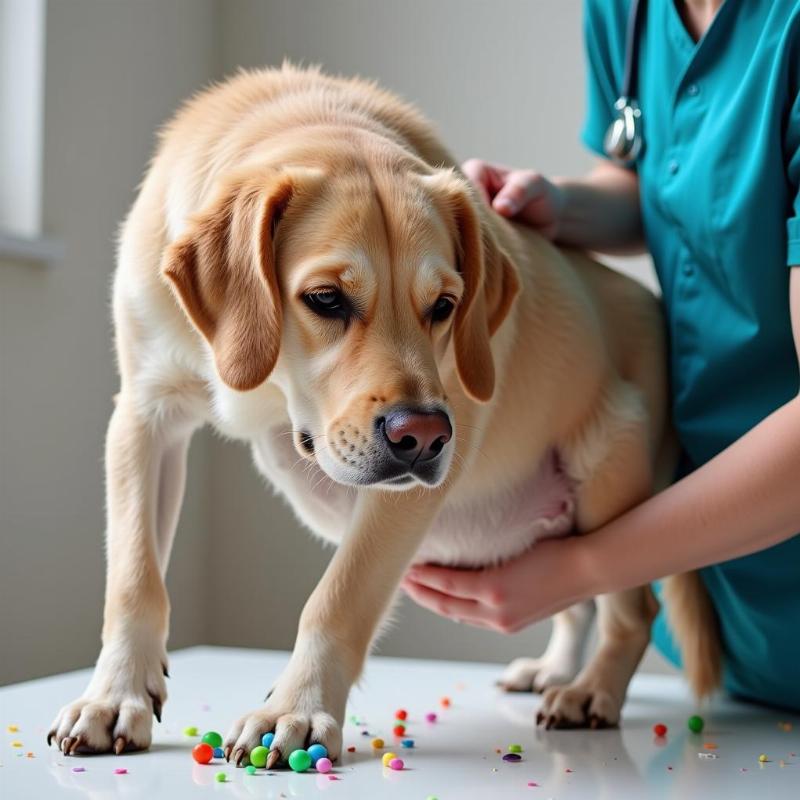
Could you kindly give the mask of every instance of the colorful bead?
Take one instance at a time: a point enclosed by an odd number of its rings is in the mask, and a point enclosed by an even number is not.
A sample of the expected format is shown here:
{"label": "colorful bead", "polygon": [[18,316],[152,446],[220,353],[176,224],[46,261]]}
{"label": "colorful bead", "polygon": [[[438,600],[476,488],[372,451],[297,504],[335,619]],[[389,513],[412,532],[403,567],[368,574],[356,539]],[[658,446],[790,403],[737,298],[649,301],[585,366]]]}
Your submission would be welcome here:
{"label": "colorful bead", "polygon": [[192,756],[195,761],[200,764],[207,764],[213,759],[213,749],[208,743],[200,743],[193,748],[192,752]]}

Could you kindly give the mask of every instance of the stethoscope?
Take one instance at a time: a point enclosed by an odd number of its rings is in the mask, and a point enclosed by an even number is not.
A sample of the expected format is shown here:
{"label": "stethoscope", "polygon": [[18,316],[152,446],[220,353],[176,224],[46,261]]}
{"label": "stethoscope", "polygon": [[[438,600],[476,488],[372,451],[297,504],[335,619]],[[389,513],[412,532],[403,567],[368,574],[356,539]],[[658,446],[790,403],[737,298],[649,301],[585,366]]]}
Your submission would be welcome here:
{"label": "stethoscope", "polygon": [[632,0],[626,32],[626,50],[623,80],[621,93],[614,105],[615,118],[606,131],[603,144],[606,155],[615,162],[623,165],[633,163],[639,154],[643,145],[642,113],[636,98],[637,90],[639,35],[647,0]]}

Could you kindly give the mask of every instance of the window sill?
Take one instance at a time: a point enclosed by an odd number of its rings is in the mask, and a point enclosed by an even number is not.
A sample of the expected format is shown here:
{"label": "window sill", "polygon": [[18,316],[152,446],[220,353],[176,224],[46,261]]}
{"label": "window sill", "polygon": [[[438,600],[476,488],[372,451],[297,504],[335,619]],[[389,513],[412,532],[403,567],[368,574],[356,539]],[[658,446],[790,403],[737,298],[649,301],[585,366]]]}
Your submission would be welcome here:
{"label": "window sill", "polygon": [[44,237],[27,238],[0,231],[0,261],[11,261],[33,263],[48,266],[52,266],[61,261],[64,254],[64,247],[61,241]]}

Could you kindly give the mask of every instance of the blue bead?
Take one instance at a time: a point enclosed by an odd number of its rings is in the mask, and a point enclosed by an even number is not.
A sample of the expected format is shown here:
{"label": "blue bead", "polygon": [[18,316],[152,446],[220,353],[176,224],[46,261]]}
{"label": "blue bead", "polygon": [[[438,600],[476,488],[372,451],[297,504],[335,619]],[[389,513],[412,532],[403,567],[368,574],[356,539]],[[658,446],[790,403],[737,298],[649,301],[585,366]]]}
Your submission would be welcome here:
{"label": "blue bead", "polygon": [[318,743],[310,745],[307,749],[308,754],[311,756],[312,761],[312,765],[315,765],[318,759],[323,758],[328,756],[328,752],[324,745]]}
{"label": "blue bead", "polygon": [[401,741],[401,743],[402,747],[407,748],[413,748],[414,746],[414,740],[412,739],[405,739]]}
{"label": "blue bead", "polygon": [[223,758],[224,756],[224,752],[222,748],[220,747],[216,747],[213,751],[213,756],[216,758]]}
{"label": "blue bead", "polygon": [[262,746],[269,749],[274,739],[275,734],[272,732],[268,732],[263,735],[261,741]]}

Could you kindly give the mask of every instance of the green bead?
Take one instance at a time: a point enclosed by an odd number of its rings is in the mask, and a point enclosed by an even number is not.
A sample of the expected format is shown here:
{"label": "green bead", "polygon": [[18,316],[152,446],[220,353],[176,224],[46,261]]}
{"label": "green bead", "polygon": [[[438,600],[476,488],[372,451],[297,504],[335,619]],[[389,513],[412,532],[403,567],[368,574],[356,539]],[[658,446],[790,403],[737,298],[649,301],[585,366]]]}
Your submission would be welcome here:
{"label": "green bead", "polygon": [[213,748],[221,747],[223,739],[221,735],[217,732],[213,731],[209,731],[202,736],[202,742],[209,744]]}
{"label": "green bead", "polygon": [[695,733],[701,733],[704,727],[704,721],[701,716],[693,715],[688,719],[687,723],[689,730]]}
{"label": "green bead", "polygon": [[288,762],[291,769],[296,772],[304,772],[311,766],[312,758],[310,754],[305,750],[299,749],[294,751],[293,751],[289,757]]}
{"label": "green bead", "polygon": [[245,772],[249,775],[254,775],[256,772],[256,767],[252,765],[248,765],[245,769]]}
{"label": "green bead", "polygon": [[183,734],[188,737],[196,737],[199,733],[198,728],[194,726],[190,726],[183,729]]}
{"label": "green bead", "polygon": [[523,749],[521,745],[519,744],[510,744],[508,747],[508,752],[513,753],[522,753]]}
{"label": "green bead", "polygon": [[258,746],[251,751],[249,756],[251,764],[255,767],[261,768],[265,767],[269,751],[266,747]]}
{"label": "green bead", "polygon": [[215,780],[218,782],[226,782],[227,778],[226,773],[224,772],[219,772],[215,774]]}

